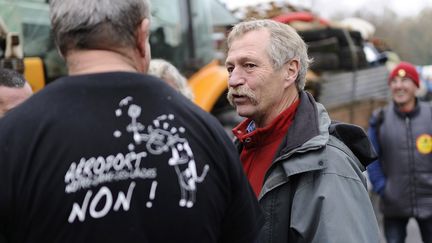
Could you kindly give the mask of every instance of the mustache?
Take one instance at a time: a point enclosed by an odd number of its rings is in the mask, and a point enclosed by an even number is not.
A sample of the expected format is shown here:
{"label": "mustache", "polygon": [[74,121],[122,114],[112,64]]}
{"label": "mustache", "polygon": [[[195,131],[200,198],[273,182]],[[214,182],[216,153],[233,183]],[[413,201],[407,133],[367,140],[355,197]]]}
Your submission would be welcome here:
{"label": "mustache", "polygon": [[255,94],[251,89],[246,86],[239,86],[239,87],[232,88],[234,87],[229,87],[227,95],[227,98],[230,104],[235,107],[235,103],[233,101],[233,97],[234,95],[239,96],[243,96],[248,98],[254,105],[258,104],[257,98]]}

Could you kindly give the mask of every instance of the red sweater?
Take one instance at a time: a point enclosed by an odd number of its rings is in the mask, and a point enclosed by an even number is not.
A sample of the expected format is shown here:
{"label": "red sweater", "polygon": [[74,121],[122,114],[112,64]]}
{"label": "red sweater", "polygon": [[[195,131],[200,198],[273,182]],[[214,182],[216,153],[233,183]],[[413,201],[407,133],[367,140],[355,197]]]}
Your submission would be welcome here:
{"label": "red sweater", "polygon": [[270,167],[278,149],[292,122],[300,100],[296,100],[293,104],[280,114],[267,126],[262,128],[258,128],[248,133],[247,129],[253,120],[249,119],[245,120],[232,130],[235,135],[243,145],[243,149],[240,156],[244,170],[257,197],[258,197],[263,185],[265,174]]}

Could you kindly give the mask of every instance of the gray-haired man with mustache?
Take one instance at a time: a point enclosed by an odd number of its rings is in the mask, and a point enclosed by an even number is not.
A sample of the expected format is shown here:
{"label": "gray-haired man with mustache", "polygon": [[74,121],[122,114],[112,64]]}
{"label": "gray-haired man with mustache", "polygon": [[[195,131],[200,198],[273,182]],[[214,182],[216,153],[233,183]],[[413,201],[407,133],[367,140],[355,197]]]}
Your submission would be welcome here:
{"label": "gray-haired man with mustache", "polygon": [[293,28],[270,20],[254,20],[235,25],[228,37],[228,52],[226,67],[229,74],[229,84],[228,100],[235,107],[238,114],[247,118],[233,129],[244,169],[266,215],[266,222],[260,236],[260,242],[329,242],[336,243],[379,242],[379,231],[362,172],[375,155],[367,136],[361,128],[347,124],[332,125],[328,114],[322,105],[315,102],[312,96],[304,91],[305,78],[309,62],[306,45]]}

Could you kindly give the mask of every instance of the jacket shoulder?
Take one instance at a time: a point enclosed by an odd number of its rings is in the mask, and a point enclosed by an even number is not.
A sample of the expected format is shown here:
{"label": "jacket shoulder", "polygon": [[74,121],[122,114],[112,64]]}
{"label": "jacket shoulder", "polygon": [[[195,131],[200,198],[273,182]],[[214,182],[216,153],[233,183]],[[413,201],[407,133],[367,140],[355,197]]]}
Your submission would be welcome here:
{"label": "jacket shoulder", "polygon": [[358,159],[348,147],[342,142],[334,136],[330,136],[330,140],[326,147],[325,152],[325,161],[324,159],[326,169],[322,173],[329,173],[344,177],[353,179],[360,182],[365,183],[363,174],[362,173],[365,169]]}
{"label": "jacket shoulder", "polygon": [[388,108],[388,106],[383,106],[385,107],[380,107],[376,109],[373,111],[371,116],[369,120],[369,125],[375,127],[380,125],[383,123],[385,115],[385,112]]}

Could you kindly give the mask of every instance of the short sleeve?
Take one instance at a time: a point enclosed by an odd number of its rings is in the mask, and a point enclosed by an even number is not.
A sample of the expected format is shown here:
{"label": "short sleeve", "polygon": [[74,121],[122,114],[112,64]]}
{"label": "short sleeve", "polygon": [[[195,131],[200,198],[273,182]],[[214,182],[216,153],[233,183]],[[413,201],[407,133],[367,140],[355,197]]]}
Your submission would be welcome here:
{"label": "short sleeve", "polygon": [[231,191],[232,195],[232,199],[228,207],[222,226],[222,232],[220,242],[245,243],[255,242],[264,223],[264,218],[260,206],[256,197],[244,173],[238,156],[234,149],[228,152],[232,162],[231,170],[231,176],[232,186]]}

